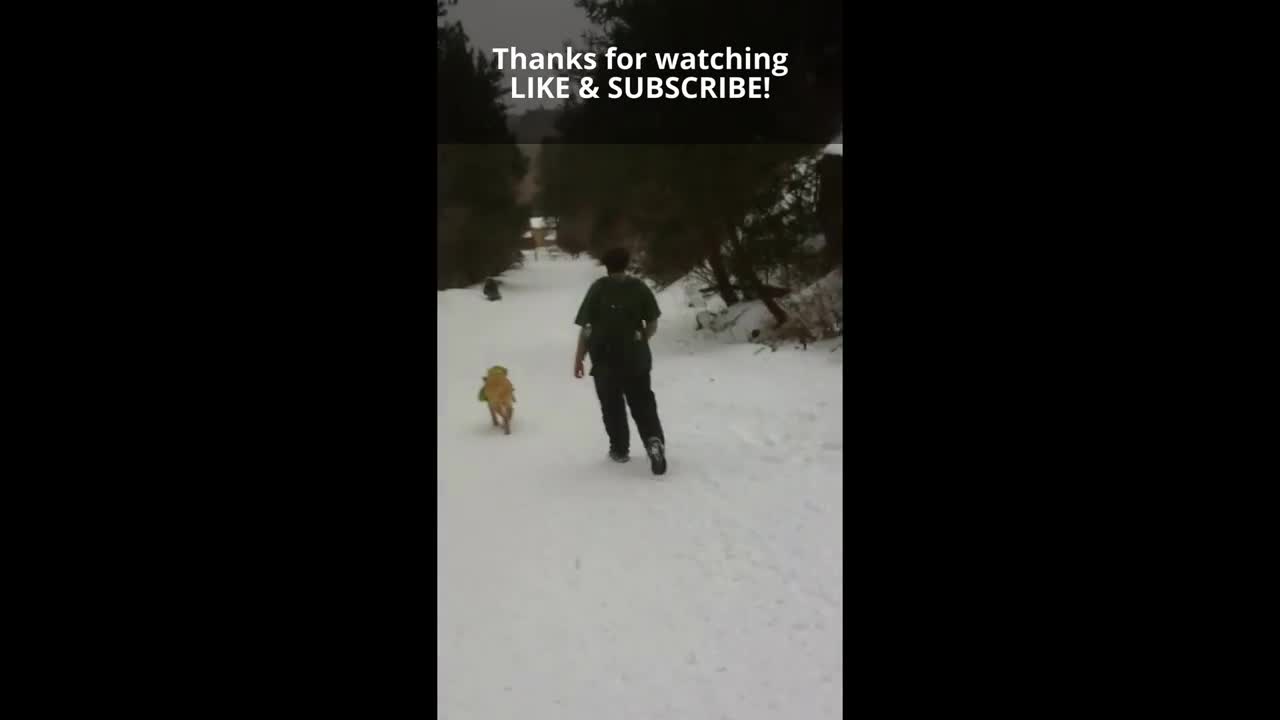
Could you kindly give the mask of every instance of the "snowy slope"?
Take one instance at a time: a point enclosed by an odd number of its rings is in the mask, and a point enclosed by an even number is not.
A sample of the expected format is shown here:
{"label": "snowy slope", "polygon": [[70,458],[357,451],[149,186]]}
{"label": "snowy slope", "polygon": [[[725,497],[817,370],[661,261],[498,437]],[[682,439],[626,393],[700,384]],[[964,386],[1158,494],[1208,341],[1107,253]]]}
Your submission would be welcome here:
{"label": "snowy slope", "polygon": [[[803,719],[842,717],[842,352],[827,352],[832,343],[774,353],[697,336],[682,287],[660,294],[663,320],[654,342],[654,387],[669,446],[670,472],[659,481],[640,455],[627,465],[611,464],[591,379],[573,379],[574,315],[587,285],[603,271],[587,260],[531,259],[504,277],[502,302],[486,302],[477,288],[438,293],[438,644],[439,718],[450,720]],[[476,395],[484,369],[499,363],[509,369],[518,397],[511,437],[494,428]]]}

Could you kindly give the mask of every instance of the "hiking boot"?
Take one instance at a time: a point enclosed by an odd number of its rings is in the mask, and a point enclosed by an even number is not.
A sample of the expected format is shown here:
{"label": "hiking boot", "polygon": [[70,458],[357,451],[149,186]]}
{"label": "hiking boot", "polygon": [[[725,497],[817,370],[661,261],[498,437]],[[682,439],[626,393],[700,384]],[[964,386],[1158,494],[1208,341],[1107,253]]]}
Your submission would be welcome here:
{"label": "hiking boot", "polygon": [[657,475],[661,475],[665,473],[667,469],[664,442],[660,439],[655,437],[649,439],[646,443],[646,451],[649,457],[653,474]]}
{"label": "hiking boot", "polygon": [[616,450],[609,450],[609,458],[615,462],[622,463],[630,462],[629,452]]}

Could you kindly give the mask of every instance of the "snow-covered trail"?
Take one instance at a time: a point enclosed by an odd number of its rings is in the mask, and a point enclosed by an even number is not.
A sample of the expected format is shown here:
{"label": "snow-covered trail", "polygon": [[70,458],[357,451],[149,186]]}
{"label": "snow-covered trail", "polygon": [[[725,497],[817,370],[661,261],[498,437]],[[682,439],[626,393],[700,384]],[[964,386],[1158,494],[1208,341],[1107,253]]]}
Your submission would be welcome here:
{"label": "snow-covered trail", "polygon": [[[477,288],[438,293],[438,643],[439,717],[450,720],[528,720],[833,718],[842,716],[842,350],[756,352],[756,346],[722,345],[694,336],[692,314],[678,291],[659,295],[664,317],[654,344],[653,384],[668,441],[670,471],[655,479],[634,438],[631,464],[611,463],[591,379],[573,379],[574,315],[588,285],[603,271],[588,261],[543,259],[505,275],[502,302],[486,302]],[[511,437],[492,427],[485,406],[475,399],[484,370],[495,363],[508,367],[518,397]]]}

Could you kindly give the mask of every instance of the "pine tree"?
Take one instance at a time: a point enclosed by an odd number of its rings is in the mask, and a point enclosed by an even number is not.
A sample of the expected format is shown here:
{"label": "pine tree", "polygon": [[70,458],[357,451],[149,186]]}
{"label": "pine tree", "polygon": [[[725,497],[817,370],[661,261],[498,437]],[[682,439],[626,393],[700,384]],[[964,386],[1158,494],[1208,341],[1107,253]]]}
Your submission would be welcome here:
{"label": "pine tree", "polygon": [[[789,52],[787,77],[774,78],[771,101],[731,102],[692,100],[578,101],[567,104],[560,123],[561,143],[544,148],[541,203],[561,219],[560,241],[596,252],[623,241],[633,244],[647,274],[661,282],[674,280],[696,268],[705,267],[727,304],[738,302],[740,292],[764,300],[780,323],[787,318],[760,276],[782,258],[795,258],[789,251],[801,229],[793,223],[775,223],[770,232],[744,230],[752,213],[759,219],[761,208],[776,205],[798,162],[812,158],[840,126],[840,3],[835,0],[711,0],[693,4],[674,0],[576,0],[599,29],[591,47],[599,54],[609,45],[625,51],[680,52],[754,44],[760,50]],[[725,144],[616,144],[628,140],[642,141],[656,137],[716,138]],[[600,63],[595,71],[583,72],[603,87],[611,73]],[[759,142],[761,138],[813,138],[816,142],[782,144]]]}
{"label": "pine tree", "polygon": [[[461,24],[442,21],[437,24],[437,118],[439,137],[451,142],[437,144],[437,252],[439,289],[469,285],[506,270],[519,262],[522,237],[529,211],[516,203],[517,186],[526,171],[526,163],[506,125],[506,112],[502,103],[501,72],[480,52],[472,48]],[[437,15],[444,18],[445,2],[437,0]]]}

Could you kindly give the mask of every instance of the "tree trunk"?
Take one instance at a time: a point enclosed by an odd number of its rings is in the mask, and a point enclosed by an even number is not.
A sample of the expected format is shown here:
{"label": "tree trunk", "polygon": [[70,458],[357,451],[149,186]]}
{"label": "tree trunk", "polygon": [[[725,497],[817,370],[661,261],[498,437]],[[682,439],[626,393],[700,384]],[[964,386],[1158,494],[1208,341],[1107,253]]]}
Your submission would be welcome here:
{"label": "tree trunk", "polygon": [[750,288],[753,295],[761,300],[780,326],[789,319],[788,315],[770,294],[764,291],[764,287],[755,270],[750,257],[737,238],[736,227],[733,223],[726,223],[726,230],[729,240],[734,250],[735,265],[738,269],[740,282]]}
{"label": "tree trunk", "polygon": [[732,286],[722,255],[718,236],[712,233],[712,240],[709,247],[708,260],[718,286],[720,295],[729,307],[735,304],[740,300]]}
{"label": "tree trunk", "polygon": [[[774,298],[761,293],[761,298],[765,306],[773,316],[779,325],[784,324],[789,318],[788,314],[781,307]],[[754,283],[759,287],[759,280],[754,277],[754,273],[752,273],[752,278]]]}
{"label": "tree trunk", "polygon": [[730,245],[733,249],[730,260],[734,268],[734,273],[737,277],[740,284],[739,288],[742,293],[743,299],[748,301],[760,299],[757,284],[753,282],[755,276],[752,265],[741,246],[734,238],[734,229],[731,225],[728,231],[730,235]]}

